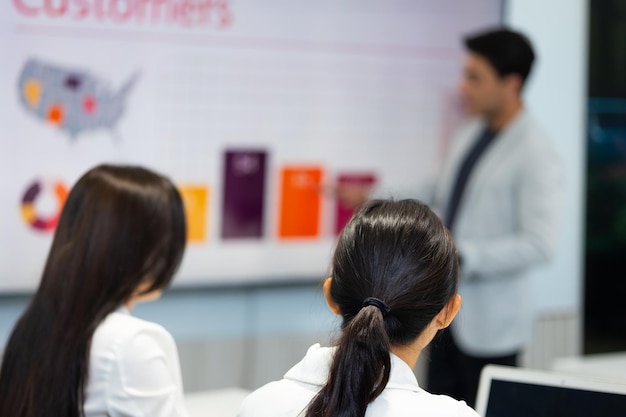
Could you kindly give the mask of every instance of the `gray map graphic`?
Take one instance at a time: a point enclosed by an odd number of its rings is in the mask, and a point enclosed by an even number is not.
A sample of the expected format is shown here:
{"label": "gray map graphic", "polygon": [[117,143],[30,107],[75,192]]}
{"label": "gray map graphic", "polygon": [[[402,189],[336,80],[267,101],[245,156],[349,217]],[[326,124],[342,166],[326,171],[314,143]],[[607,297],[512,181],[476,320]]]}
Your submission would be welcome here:
{"label": "gray map graphic", "polygon": [[108,83],[86,70],[74,68],[67,68],[42,62],[36,59],[29,59],[23,67],[18,80],[18,86],[20,102],[27,111],[39,119],[56,126],[73,138],[84,132],[99,129],[107,129],[114,131],[116,125],[124,113],[126,100],[130,91],[139,77],[138,73],[133,75],[115,92]]}

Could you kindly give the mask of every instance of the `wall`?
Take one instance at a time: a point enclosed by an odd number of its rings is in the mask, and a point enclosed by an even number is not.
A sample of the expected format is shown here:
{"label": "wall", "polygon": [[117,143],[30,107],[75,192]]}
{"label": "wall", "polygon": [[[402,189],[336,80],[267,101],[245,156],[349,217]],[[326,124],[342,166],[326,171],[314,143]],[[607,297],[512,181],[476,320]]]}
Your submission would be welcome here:
{"label": "wall", "polygon": [[587,24],[588,17],[587,0],[508,0],[506,4],[504,19],[509,25],[522,31],[530,38],[537,50],[538,59],[525,94],[527,105],[548,132],[563,160],[566,172],[567,190],[560,245],[555,261],[550,265],[537,271],[534,275],[537,310],[581,309],[581,304],[583,244],[582,246],[585,152],[587,62]]}
{"label": "wall", "polygon": [[[185,390],[190,391],[238,386],[250,389],[282,376],[286,370],[302,357],[308,347],[317,341],[327,345],[337,327],[338,319],[327,309],[319,282],[286,286],[258,287],[174,289],[165,292],[161,299],[150,303],[138,304],[133,311],[134,315],[161,324],[172,333],[179,347]],[[28,303],[29,297],[25,295],[0,297],[0,347],[5,345],[15,322]]]}

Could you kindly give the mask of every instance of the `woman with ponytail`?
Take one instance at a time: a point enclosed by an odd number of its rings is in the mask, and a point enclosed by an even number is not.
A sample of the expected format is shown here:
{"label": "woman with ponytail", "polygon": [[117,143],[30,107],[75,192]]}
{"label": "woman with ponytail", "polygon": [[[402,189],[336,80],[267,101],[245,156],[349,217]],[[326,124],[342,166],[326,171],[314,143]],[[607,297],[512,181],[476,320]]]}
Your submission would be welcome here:
{"label": "woman with ponytail", "polygon": [[332,261],[332,276],[324,282],[323,288],[330,309],[342,318],[342,331],[336,347],[326,348],[315,345],[310,348],[303,360],[286,373],[284,379],[270,383],[254,392],[245,400],[239,413],[239,417],[309,417],[444,416],[477,417],[476,413],[463,402],[444,396],[430,394],[419,386],[412,370],[420,354],[439,330],[449,325],[461,306],[461,297],[457,294],[458,262],[456,250],[451,236],[438,218],[427,206],[414,200],[392,201],[377,200],[366,203],[358,210],[340,235]]}
{"label": "woman with ponytail", "polygon": [[130,316],[130,311],[135,303],[155,299],[170,282],[182,259],[186,238],[185,218],[180,194],[169,179],[143,168],[103,165],[86,172],[71,190],[63,209],[43,272],[40,284],[30,304],[15,326],[5,351],[0,374],[0,417],[183,417],[187,415],[184,405],[178,354],[173,338],[162,326]]}

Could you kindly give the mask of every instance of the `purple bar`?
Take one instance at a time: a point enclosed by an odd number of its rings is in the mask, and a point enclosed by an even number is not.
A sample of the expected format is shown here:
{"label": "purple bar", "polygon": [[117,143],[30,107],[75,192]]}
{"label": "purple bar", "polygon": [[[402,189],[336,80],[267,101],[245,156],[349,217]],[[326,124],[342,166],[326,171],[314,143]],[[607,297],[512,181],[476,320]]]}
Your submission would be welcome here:
{"label": "purple bar", "polygon": [[[369,189],[376,183],[376,175],[373,173],[346,173],[338,176],[337,183],[338,186],[348,186],[361,187]],[[337,200],[336,207],[336,214],[335,233],[339,235],[354,213],[354,208],[345,206],[340,200]]]}
{"label": "purple bar", "polygon": [[224,173],[222,238],[226,239],[239,238],[261,238],[263,234],[264,204],[266,170],[267,152],[258,150],[230,150],[225,153]]}

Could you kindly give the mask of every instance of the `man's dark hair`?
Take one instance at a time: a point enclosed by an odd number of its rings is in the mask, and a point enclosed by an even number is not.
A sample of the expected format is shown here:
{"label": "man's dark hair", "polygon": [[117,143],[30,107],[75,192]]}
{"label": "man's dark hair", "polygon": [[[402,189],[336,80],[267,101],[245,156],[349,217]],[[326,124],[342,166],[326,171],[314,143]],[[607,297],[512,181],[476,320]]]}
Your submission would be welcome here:
{"label": "man's dark hair", "polygon": [[520,33],[504,28],[500,28],[493,30],[485,31],[467,36],[464,40],[465,45],[468,50],[485,58],[494,68],[501,77],[512,74],[518,74],[522,79],[523,84],[530,73],[535,56],[531,43],[526,37]]}

